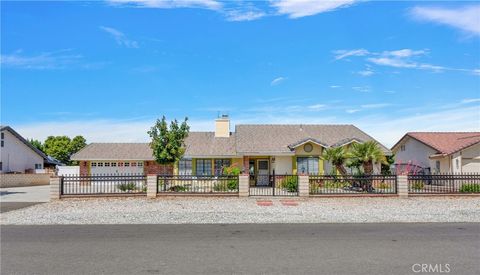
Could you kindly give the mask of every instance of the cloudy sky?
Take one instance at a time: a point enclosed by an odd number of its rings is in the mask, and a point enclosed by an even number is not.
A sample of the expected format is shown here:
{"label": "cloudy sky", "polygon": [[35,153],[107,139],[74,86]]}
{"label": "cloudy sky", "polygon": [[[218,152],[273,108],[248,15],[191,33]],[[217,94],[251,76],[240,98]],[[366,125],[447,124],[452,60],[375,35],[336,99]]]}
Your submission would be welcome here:
{"label": "cloudy sky", "polygon": [[49,135],[84,135],[89,142],[148,141],[147,130],[156,118],[166,115],[170,119],[188,116],[193,130],[213,130],[213,119],[220,113],[230,114],[233,123],[302,123],[355,124],[389,147],[407,131],[480,131],[480,5],[475,2],[405,2],[283,0],[266,2],[199,0],[166,1],[146,0],[129,1],[115,0],[89,2],[1,2],[1,123],[10,125],[26,137],[43,140]]}

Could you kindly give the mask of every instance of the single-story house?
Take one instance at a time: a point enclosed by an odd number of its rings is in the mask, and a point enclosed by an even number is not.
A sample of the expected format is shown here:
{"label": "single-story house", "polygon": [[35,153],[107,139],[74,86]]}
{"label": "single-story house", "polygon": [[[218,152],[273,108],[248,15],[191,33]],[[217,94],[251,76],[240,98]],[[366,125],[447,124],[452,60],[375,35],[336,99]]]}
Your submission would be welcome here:
{"label": "single-story house", "polygon": [[0,164],[0,173],[33,173],[37,171],[44,171],[45,167],[51,165],[57,165],[62,163],[56,162],[34,146],[9,126],[1,126],[0,135],[0,155],[1,159]]}
{"label": "single-story house", "polygon": [[[148,143],[92,143],[73,155],[71,159],[80,162],[80,174],[85,175],[93,174],[150,173],[170,173],[184,175],[209,176],[221,174],[224,166],[236,165],[242,172],[251,174],[251,181],[260,181],[262,175],[307,173],[314,174],[330,173],[332,166],[321,158],[324,149],[339,146],[349,146],[354,142],[364,142],[374,139],[353,125],[309,125],[305,124],[287,125],[236,125],[234,132],[230,132],[230,120],[226,115],[215,120],[215,132],[190,132],[185,141],[185,157],[173,166],[165,166],[157,164],[154,160],[151,149]],[[386,154],[390,154],[390,150],[380,144],[382,149]],[[375,164],[375,171],[380,172],[380,164]]]}
{"label": "single-story house", "polygon": [[461,173],[480,172],[480,132],[409,132],[402,137],[391,149],[395,155],[396,165],[412,165],[424,168],[432,173]]}

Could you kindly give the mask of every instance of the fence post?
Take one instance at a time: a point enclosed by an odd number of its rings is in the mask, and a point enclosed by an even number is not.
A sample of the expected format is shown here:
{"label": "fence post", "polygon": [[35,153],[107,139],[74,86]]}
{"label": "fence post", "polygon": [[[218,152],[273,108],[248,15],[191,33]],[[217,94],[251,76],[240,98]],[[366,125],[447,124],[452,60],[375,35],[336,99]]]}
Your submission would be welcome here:
{"label": "fence post", "polygon": [[147,177],[147,198],[156,198],[157,194],[157,175],[155,174],[148,174]]}
{"label": "fence post", "polygon": [[57,200],[58,200],[61,198],[61,194],[60,190],[61,186],[61,177],[57,176],[51,176],[50,179],[50,201]]}
{"label": "fence post", "polygon": [[406,175],[397,175],[397,193],[400,198],[408,198],[408,176]]}
{"label": "fence post", "polygon": [[249,195],[249,175],[247,175],[241,174],[243,175],[239,175],[239,197],[248,197]]}
{"label": "fence post", "polygon": [[299,175],[298,178],[298,196],[301,197],[308,197],[309,195],[309,176],[307,175]]}

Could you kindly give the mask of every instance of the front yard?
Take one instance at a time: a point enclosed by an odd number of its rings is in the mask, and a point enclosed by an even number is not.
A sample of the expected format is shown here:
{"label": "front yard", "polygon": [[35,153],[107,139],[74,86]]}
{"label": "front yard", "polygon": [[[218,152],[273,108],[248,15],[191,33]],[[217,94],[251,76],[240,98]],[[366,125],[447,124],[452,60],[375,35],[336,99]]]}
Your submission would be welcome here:
{"label": "front yard", "polygon": [[[259,206],[255,198],[228,198],[182,197],[149,199],[141,197],[135,198],[112,198],[68,199],[37,205],[31,207],[2,214],[1,224],[188,224],[225,223],[229,224],[240,223],[363,223],[386,222],[480,222],[480,197],[420,197],[404,199],[392,198],[313,198],[306,199],[292,198],[266,198],[273,203],[269,206]],[[298,202],[285,204],[285,200]]]}

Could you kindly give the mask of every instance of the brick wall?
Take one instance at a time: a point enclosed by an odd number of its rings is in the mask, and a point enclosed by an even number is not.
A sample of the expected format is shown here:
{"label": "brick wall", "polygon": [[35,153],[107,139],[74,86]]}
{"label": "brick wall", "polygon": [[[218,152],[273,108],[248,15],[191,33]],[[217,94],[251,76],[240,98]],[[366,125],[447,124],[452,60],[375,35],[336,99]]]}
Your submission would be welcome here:
{"label": "brick wall", "polygon": [[159,164],[154,161],[145,161],[144,166],[144,173],[148,175],[149,174],[161,174],[172,175],[173,173],[173,165],[163,165]]}
{"label": "brick wall", "polygon": [[0,174],[0,187],[4,188],[5,187],[19,187],[26,186],[43,185],[47,185],[51,182],[49,182],[51,174]]}
{"label": "brick wall", "polygon": [[90,165],[89,161],[80,161],[79,166],[79,171],[80,175],[89,175],[89,165]]}

